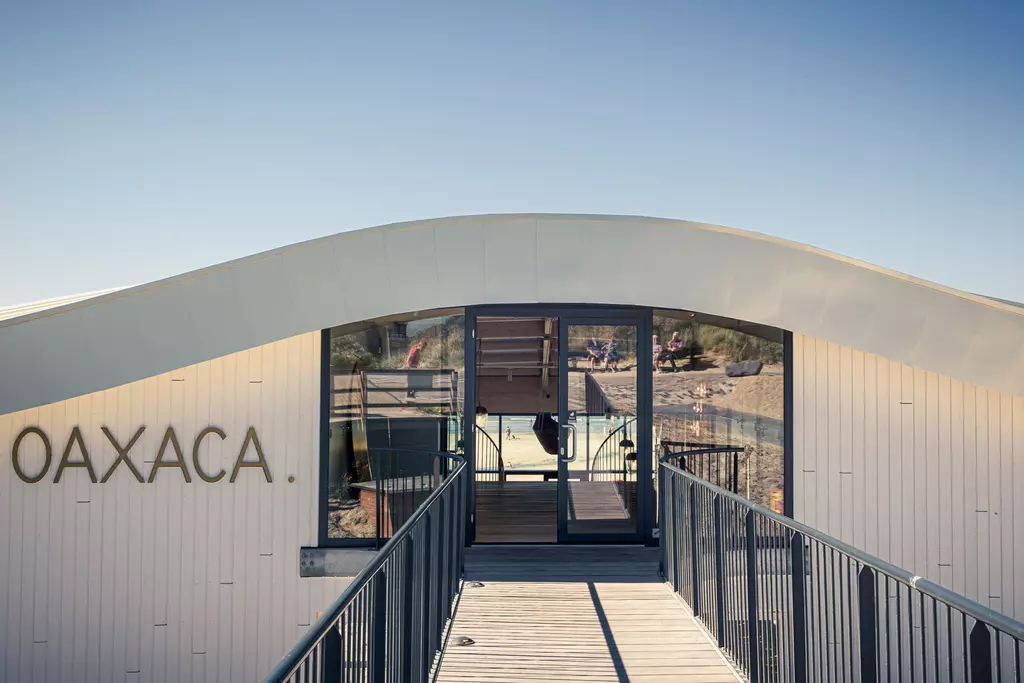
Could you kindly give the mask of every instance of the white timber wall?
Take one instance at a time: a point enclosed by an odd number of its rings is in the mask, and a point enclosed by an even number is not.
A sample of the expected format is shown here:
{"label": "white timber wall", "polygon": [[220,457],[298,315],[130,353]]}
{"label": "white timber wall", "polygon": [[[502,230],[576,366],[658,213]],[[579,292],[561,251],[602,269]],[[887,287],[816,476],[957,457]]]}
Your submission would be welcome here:
{"label": "white timber wall", "polygon": [[[342,579],[299,579],[299,546],[317,543],[320,333],[301,335],[108,390],[0,417],[0,649],[0,681],[255,681],[265,674],[348,583]],[[105,425],[123,448],[143,424],[146,428],[128,455],[147,480],[168,426],[174,429],[193,482],[186,484],[180,467],[160,468],[154,483],[140,483],[123,462],[106,483],[91,483],[86,468],[65,468],[59,483],[53,481],[73,428],[78,426],[98,479],[102,478],[118,455],[102,429]],[[17,435],[32,425],[41,429],[52,443],[52,464],[39,483],[26,483],[16,476],[10,456]],[[228,481],[249,427],[256,432],[274,482],[268,484],[260,468],[242,468],[234,484]],[[227,438],[210,435],[201,442],[200,463],[210,476],[224,468],[228,474],[216,484],[201,481],[192,463],[194,437],[207,426],[221,427]],[[22,470],[33,476],[42,469],[44,448],[38,435],[28,435],[18,450]],[[77,442],[68,460],[84,462]],[[251,443],[245,461],[258,460]],[[168,445],[163,460],[176,458]]]}
{"label": "white timber wall", "polygon": [[794,452],[795,518],[881,558],[1018,619],[1024,619],[1024,397],[1008,395],[816,338],[794,334]]}

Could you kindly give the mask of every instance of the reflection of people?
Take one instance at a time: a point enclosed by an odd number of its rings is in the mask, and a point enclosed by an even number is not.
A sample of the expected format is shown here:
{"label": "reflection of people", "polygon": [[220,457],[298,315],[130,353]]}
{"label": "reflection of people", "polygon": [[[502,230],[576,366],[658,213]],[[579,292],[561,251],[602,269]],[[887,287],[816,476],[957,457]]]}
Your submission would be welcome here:
{"label": "reflection of people", "polygon": [[[408,357],[404,367],[410,369],[415,369],[419,367],[421,360],[422,352],[426,345],[426,340],[422,340],[412,345],[410,349]],[[415,390],[411,389],[406,393],[409,398],[415,397]]]}
{"label": "reflection of people", "polygon": [[603,361],[603,355],[601,346],[597,341],[595,337],[592,337],[587,346],[588,359],[591,370],[595,370],[598,362]]}
{"label": "reflection of people", "polygon": [[672,364],[673,373],[677,370],[674,357],[672,353],[664,350],[659,341],[658,335],[653,335],[653,347],[654,369],[655,372],[660,371],[659,363],[667,360]]}
{"label": "reflection of people", "polygon": [[506,426],[506,440],[511,440],[511,431],[510,426]]}
{"label": "reflection of people", "polygon": [[617,343],[613,334],[603,348],[604,358],[604,369],[607,370],[610,366],[613,372],[618,372],[618,364],[621,359],[621,355],[617,352]]}
{"label": "reflection of people", "polygon": [[[667,348],[671,358],[681,360],[681,361],[686,359],[687,351],[687,344],[681,339],[680,339],[678,331],[674,331],[670,340],[667,345]],[[692,363],[691,365],[691,369],[697,369],[692,366]],[[673,361],[673,366],[675,369],[675,364]]]}
{"label": "reflection of people", "polygon": [[418,368],[421,361],[421,354],[426,345],[426,340],[422,340],[412,345],[410,349],[405,368]]}
{"label": "reflection of people", "polygon": [[678,331],[674,331],[670,340],[667,345],[668,350],[674,354],[681,352],[685,344],[679,337]]}

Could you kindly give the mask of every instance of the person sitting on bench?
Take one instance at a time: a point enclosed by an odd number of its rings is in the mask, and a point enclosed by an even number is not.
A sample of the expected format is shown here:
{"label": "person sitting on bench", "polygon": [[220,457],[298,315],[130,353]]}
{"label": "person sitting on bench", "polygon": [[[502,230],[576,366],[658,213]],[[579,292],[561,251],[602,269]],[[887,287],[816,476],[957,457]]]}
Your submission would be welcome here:
{"label": "person sitting on bench", "polygon": [[597,364],[601,362],[604,357],[601,346],[593,336],[587,345],[588,360],[591,371],[596,370]]}
{"label": "person sitting on bench", "polygon": [[662,370],[658,364],[666,360],[670,362],[672,367],[673,373],[677,371],[674,355],[670,351],[665,351],[659,342],[659,338],[658,335],[653,335],[653,347],[654,369],[655,372],[659,372]]}
{"label": "person sitting on bench", "polygon": [[603,349],[604,361],[603,369],[607,371],[610,368],[614,372],[618,372],[619,368],[619,362],[622,358],[617,349],[617,342],[612,334]]}
{"label": "person sitting on bench", "polygon": [[685,360],[686,356],[686,343],[680,339],[678,332],[673,332],[670,340],[667,345],[667,348],[673,359]]}

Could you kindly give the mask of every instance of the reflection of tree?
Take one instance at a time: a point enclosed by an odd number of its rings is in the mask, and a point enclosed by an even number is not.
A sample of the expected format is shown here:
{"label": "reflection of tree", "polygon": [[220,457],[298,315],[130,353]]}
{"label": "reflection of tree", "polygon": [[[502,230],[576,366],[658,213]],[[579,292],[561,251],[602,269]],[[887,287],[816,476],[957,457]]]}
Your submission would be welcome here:
{"label": "reflection of tree", "polygon": [[377,369],[396,369],[404,366],[410,347],[417,342],[426,341],[426,345],[421,354],[420,367],[434,369],[462,369],[464,362],[464,316],[459,315],[422,322],[427,324],[410,337],[389,337],[390,354],[386,351],[381,337],[391,333],[386,329],[362,331],[341,335],[331,335],[331,366],[335,371],[350,372]]}
{"label": "reflection of tree", "polygon": [[427,341],[427,345],[421,355],[421,367],[436,369],[451,369],[462,370],[464,363],[464,317],[460,315],[448,317],[433,325],[418,332],[409,342],[414,343],[423,340]]}
{"label": "reflection of tree", "polygon": [[358,333],[331,337],[331,367],[338,370],[347,370],[355,368],[366,368],[373,367],[377,357],[374,353],[370,351],[360,342]]}

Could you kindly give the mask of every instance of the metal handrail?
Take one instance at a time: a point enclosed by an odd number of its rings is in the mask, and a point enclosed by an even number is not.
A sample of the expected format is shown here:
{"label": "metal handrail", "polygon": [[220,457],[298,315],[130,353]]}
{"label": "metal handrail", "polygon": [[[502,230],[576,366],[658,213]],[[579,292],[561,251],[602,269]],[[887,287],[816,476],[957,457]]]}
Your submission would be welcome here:
{"label": "metal handrail", "polygon": [[608,435],[597,448],[595,452],[595,458],[599,455],[601,451],[611,438],[618,432],[624,430],[628,426],[636,422],[636,417],[626,420],[623,424],[619,426]]}
{"label": "metal handrail", "polygon": [[[455,538],[448,547],[456,553],[456,566],[452,568],[461,576],[462,550],[464,543],[465,484],[466,460],[461,456],[444,452],[389,448],[383,450],[391,453],[433,457],[438,462],[447,461],[456,465],[355,578],[264,679],[264,683],[282,683],[286,681],[331,681],[324,674],[325,670],[342,665],[339,652],[324,652],[324,640],[332,636],[337,639],[340,619],[357,597],[364,597],[363,592],[381,573],[384,567],[404,545],[409,551],[410,566],[412,558],[410,543],[414,534],[429,515],[433,506],[444,496],[454,491],[454,521],[448,531],[454,532]],[[383,668],[386,658],[376,663],[370,662],[374,677],[366,680],[385,680]],[[387,582],[377,581],[370,599],[376,610],[378,594],[387,590]],[[373,638],[377,629],[385,629],[384,625],[377,623],[372,629],[364,629],[363,637]],[[405,592],[411,593],[414,576],[407,576],[401,587]],[[440,629],[435,629],[434,638],[436,648],[440,648]],[[435,606],[450,611],[445,599],[440,599]],[[421,590],[432,589],[425,581],[421,585]],[[439,522],[436,533],[441,534],[445,531]],[[421,672],[416,679],[425,678],[425,672]],[[424,552],[426,558],[433,558],[429,552]],[[451,597],[457,594],[457,587]]]}
{"label": "metal handrail", "polygon": [[979,619],[1020,640],[1024,640],[1024,622],[1019,622],[913,573],[864,552],[850,545],[791,518],[785,516],[667,463],[666,460],[680,454],[670,454],[661,457],[661,463],[667,468],[710,488],[715,494],[723,496],[755,512],[808,538],[814,539],[852,557],[863,564],[900,580],[916,588],[925,594],[945,602],[962,611],[972,614],[976,613]]}
{"label": "metal handrail", "polygon": [[604,439],[595,451],[590,463],[590,474],[621,474],[625,479],[627,472],[627,465],[625,460],[623,460],[621,469],[607,470],[609,469],[597,469],[599,460],[610,460],[621,453],[617,450],[622,447],[617,445],[606,453],[602,453],[605,447],[614,436],[620,432],[625,434],[628,427],[637,421],[637,417],[624,420],[623,424],[617,427]]}
{"label": "metal handrail", "polygon": [[718,644],[753,681],[843,677],[860,667],[862,681],[888,680],[894,673],[915,681],[915,663],[922,680],[939,680],[938,671],[950,680],[989,681],[994,670],[1001,680],[1020,680],[1024,624],[819,531],[755,503],[669,463],[682,453],[671,453],[660,457],[659,498],[662,527],[662,574],[718,639]]}
{"label": "metal handrail", "polygon": [[[504,481],[504,471],[505,471],[502,454],[502,449],[486,431],[486,430],[478,425],[474,424],[473,427],[475,432],[484,436],[490,444],[493,451],[497,459],[497,469],[493,471],[486,467],[482,468],[476,467],[476,473],[497,473],[499,481]],[[481,460],[479,452],[477,455],[477,463]]]}
{"label": "metal handrail", "polygon": [[717,480],[713,482],[710,478],[710,465],[701,460],[700,472],[688,461],[693,456],[728,454],[733,454],[731,465],[731,471],[727,472],[726,480],[729,481],[731,473],[732,492],[739,493],[739,455],[746,452],[745,447],[721,445],[673,452],[662,456],[661,462],[665,462],[670,459],[681,458],[687,463],[686,471],[708,482],[718,485],[721,480],[721,463],[719,459],[715,459]]}

